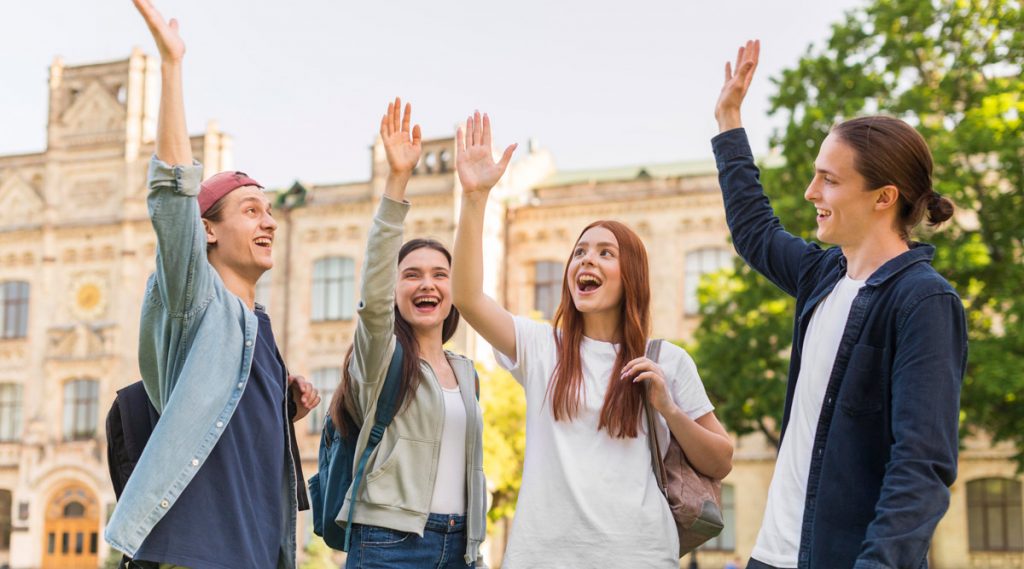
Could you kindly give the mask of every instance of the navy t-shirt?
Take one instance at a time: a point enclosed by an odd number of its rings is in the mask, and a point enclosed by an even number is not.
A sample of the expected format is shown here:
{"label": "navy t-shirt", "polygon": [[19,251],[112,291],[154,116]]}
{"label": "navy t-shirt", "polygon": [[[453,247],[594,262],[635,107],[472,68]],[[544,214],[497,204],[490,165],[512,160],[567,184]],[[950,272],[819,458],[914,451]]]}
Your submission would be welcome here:
{"label": "navy t-shirt", "polygon": [[[258,331],[249,380],[237,408],[216,445],[193,479],[146,539],[134,559],[186,566],[192,569],[272,569],[276,567],[285,527],[284,510],[288,502],[285,474],[287,451],[284,401],[286,386],[284,366],[278,357],[269,318],[265,312],[257,309]],[[225,378],[209,378],[213,382]]]}

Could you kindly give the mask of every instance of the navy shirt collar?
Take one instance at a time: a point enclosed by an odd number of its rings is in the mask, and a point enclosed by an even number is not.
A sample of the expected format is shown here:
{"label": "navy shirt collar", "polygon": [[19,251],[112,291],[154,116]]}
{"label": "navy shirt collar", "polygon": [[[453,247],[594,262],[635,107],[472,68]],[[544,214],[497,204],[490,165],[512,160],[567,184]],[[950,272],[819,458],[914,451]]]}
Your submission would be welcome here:
{"label": "navy shirt collar", "polygon": [[[920,262],[930,263],[934,257],[935,247],[929,244],[917,242],[909,242],[909,250],[889,260],[871,274],[865,284],[874,287],[880,286],[893,277],[909,267]],[[839,261],[844,274],[848,264],[845,256],[841,254]]]}

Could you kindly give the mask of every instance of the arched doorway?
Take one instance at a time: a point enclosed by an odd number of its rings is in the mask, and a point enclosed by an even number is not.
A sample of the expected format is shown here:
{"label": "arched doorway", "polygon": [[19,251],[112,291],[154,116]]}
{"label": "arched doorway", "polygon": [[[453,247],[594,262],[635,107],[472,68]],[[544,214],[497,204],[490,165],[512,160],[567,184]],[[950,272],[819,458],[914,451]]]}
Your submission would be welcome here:
{"label": "arched doorway", "polygon": [[98,502],[92,492],[77,484],[70,484],[60,489],[52,495],[46,506],[42,569],[94,569],[98,566],[99,514]]}

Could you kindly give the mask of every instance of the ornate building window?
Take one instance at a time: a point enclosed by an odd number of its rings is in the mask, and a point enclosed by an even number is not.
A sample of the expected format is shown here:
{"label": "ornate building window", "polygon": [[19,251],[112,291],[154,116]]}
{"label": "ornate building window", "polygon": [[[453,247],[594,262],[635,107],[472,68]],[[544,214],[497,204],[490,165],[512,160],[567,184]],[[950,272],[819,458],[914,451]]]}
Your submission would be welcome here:
{"label": "ornate building window", "polygon": [[704,248],[687,253],[685,260],[684,291],[684,309],[686,315],[697,315],[700,309],[700,305],[697,293],[698,286],[703,276],[732,266],[733,255],[725,248]]}
{"label": "ornate building window", "polygon": [[533,264],[535,269],[534,284],[534,309],[540,312],[545,319],[549,320],[553,317],[559,303],[561,294],[563,271],[561,263],[556,261],[538,261]]}
{"label": "ornate building window", "polygon": [[719,551],[734,551],[736,547],[736,536],[735,523],[736,515],[735,510],[734,487],[732,484],[722,484],[722,511],[724,523],[724,527],[721,533],[715,538],[702,545],[700,549]]}
{"label": "ornate building window", "polygon": [[98,401],[99,383],[94,380],[81,379],[67,382],[64,386],[64,403],[63,432],[65,440],[82,440],[92,438],[96,433],[98,421]]}
{"label": "ornate building window", "polygon": [[334,367],[315,369],[312,375],[311,381],[313,385],[319,392],[322,400],[320,404],[309,413],[307,420],[310,434],[319,433],[323,427],[325,419],[328,415],[330,409],[331,397],[338,383],[341,379],[341,368]]}
{"label": "ornate building window", "polygon": [[1024,551],[1024,513],[1022,513],[1022,485],[1020,481],[1000,478],[989,478],[967,482],[967,489],[969,547],[971,551],[1003,551],[1019,552]]}
{"label": "ornate building window", "polygon": [[21,281],[7,281],[0,283],[0,339],[22,338],[27,335],[29,293],[29,283]]}
{"label": "ornate building window", "polygon": [[314,266],[313,277],[312,320],[317,321],[344,320],[351,319],[354,315],[354,261],[347,257],[330,257],[317,260]]}
{"label": "ornate building window", "polygon": [[22,421],[22,386],[13,383],[0,384],[0,442],[18,441],[21,437]]}

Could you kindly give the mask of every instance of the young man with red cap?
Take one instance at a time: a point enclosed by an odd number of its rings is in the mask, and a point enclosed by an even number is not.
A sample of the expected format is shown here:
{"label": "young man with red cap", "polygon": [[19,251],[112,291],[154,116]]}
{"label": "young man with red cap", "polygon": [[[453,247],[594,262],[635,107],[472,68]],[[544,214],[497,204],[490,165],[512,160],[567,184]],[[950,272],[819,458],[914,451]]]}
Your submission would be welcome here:
{"label": "young man with red cap", "polygon": [[160,50],[162,83],[156,152],[149,169],[148,209],[158,238],[155,273],[150,277],[142,309],[139,362],[147,394],[161,416],[107,526],[105,536],[110,545],[132,557],[137,567],[244,568],[295,568],[295,510],[308,507],[292,424],[320,402],[315,389],[301,377],[289,376],[278,352],[267,313],[255,301],[255,282],[273,265],[272,246],[277,225],[260,183],[241,172],[223,172],[200,184],[203,167],[193,159],[184,117],[181,72],[184,49],[175,19],[166,22],[148,0],[134,0]]}

